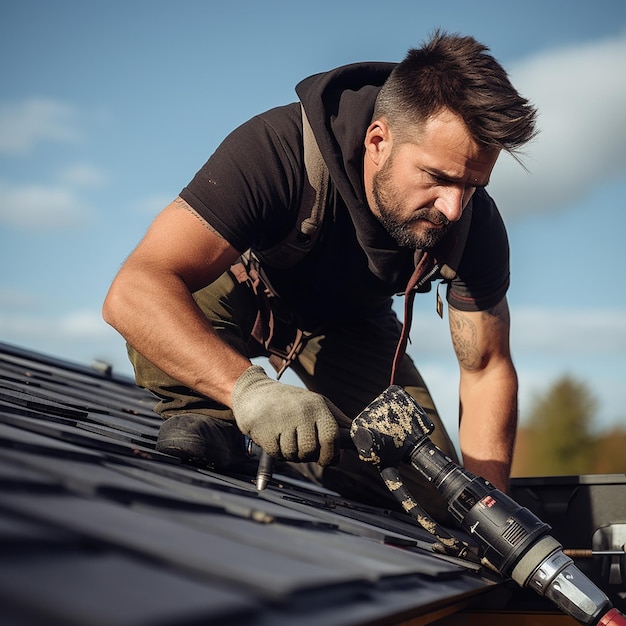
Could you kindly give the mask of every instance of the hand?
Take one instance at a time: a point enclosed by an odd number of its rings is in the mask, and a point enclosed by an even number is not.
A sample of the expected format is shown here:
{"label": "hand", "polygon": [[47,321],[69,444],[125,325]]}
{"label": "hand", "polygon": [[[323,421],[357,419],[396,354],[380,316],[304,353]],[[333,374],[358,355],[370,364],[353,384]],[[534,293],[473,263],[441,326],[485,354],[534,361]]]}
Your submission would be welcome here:
{"label": "hand", "polygon": [[232,393],[232,410],[239,429],[272,456],[279,456],[289,461],[316,461],[323,466],[328,465],[337,460],[339,452],[339,429],[336,417],[347,419],[332,403],[319,394],[300,388],[280,383],[268,377],[261,366],[250,366],[237,380]]}

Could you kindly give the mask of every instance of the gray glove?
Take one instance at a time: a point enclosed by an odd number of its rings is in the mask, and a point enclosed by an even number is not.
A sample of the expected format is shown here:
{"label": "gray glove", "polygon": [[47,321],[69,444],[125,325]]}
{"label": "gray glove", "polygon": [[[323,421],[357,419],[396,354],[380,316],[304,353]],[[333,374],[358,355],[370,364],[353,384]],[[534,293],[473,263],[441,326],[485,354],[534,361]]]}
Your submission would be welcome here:
{"label": "gray glove", "polygon": [[239,429],[272,456],[279,456],[289,461],[316,461],[323,466],[328,465],[337,460],[339,449],[339,427],[335,417],[347,419],[332,403],[321,395],[304,389],[280,383],[268,377],[261,366],[250,366],[237,380],[232,393],[232,408],[234,417]]}

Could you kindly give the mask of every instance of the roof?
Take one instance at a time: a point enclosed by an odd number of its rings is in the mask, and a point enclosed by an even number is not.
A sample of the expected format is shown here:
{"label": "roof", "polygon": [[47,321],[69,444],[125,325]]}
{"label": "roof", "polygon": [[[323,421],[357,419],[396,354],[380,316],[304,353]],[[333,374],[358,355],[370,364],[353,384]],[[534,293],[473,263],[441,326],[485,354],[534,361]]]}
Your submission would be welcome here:
{"label": "roof", "polygon": [[357,504],[326,490],[278,475],[263,493],[256,490],[253,476],[221,474],[188,465],[154,450],[160,419],[152,412],[153,396],[106,368],[93,369],[0,343],[0,621],[6,624],[152,626],[208,624],[284,625],[301,624],[345,625],[394,624],[421,616],[420,624],[430,623],[493,588],[498,582],[479,573],[474,565],[430,552],[431,538],[405,515]]}

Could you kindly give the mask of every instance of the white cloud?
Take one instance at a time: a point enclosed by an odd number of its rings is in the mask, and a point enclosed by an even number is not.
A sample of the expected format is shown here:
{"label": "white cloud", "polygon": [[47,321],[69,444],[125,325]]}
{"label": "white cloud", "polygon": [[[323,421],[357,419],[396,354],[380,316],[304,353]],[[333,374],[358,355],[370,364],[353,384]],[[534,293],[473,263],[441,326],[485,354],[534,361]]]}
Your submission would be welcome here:
{"label": "white cloud", "polygon": [[0,181],[0,222],[19,230],[40,231],[56,231],[84,226],[92,218],[92,210],[71,188],[60,186],[30,185],[11,185]]}
{"label": "white cloud", "polygon": [[510,217],[541,211],[556,211],[590,194],[599,184],[625,176],[626,168],[626,83],[623,76],[626,63],[626,31],[621,36],[543,53],[528,59],[510,69],[511,78],[516,87],[538,107],[540,135],[526,150],[525,164],[531,172],[529,176],[509,155],[503,155],[496,167],[490,189],[504,215]]}
{"label": "white cloud", "polygon": [[[4,314],[0,310],[0,340],[61,358],[69,359],[86,365],[95,359],[111,356],[116,365],[125,365],[124,342],[120,335],[104,322],[99,311],[89,310],[74,310],[58,316],[34,314],[22,312],[18,314]],[[131,369],[127,367],[125,373]]]}
{"label": "white cloud", "polygon": [[107,173],[103,170],[89,163],[76,163],[65,168],[61,171],[59,177],[62,182],[73,187],[98,187],[105,183],[108,179]]}
{"label": "white cloud", "polygon": [[512,313],[513,332],[512,337],[512,344],[516,353],[540,356],[551,355],[576,355],[580,358],[592,355],[605,355],[626,354],[626,312],[617,310],[578,310],[570,311],[535,309],[515,309]]}
{"label": "white cloud", "polygon": [[17,315],[0,315],[0,336],[9,338],[14,337],[29,337],[29,344],[34,340],[53,338],[57,341],[95,339],[110,335],[111,329],[103,320],[99,312],[88,310],[78,310],[69,312],[59,317],[23,314]]}
{"label": "white cloud", "polygon": [[33,314],[4,315],[0,311],[0,341],[86,366],[92,365],[96,360],[110,364],[118,374],[132,376],[132,369],[126,355],[124,341],[120,335],[103,321],[99,311],[89,310],[76,310],[57,317]]}
{"label": "white cloud", "polygon": [[[80,195],[77,190],[102,185],[108,179],[105,172],[89,162],[78,162],[73,164],[60,166],[55,182],[49,183],[36,182],[28,183],[19,183],[0,180],[0,222],[19,230],[38,231],[57,231],[84,226],[93,216],[93,211]],[[20,102],[0,104],[0,154],[15,155],[26,155],[36,151],[43,141],[74,143],[81,141],[83,137],[79,129],[80,114],[77,109],[66,103],[47,98],[30,98]],[[38,171],[30,165],[30,171]]]}
{"label": "white cloud", "polygon": [[92,311],[84,310],[71,312],[62,317],[58,323],[58,332],[67,337],[78,337],[82,338],[99,337],[109,333],[109,328],[103,320],[101,314]]}
{"label": "white cloud", "polygon": [[82,139],[82,134],[78,129],[77,123],[78,113],[75,108],[63,102],[44,98],[31,98],[18,103],[6,103],[0,106],[0,153],[11,154],[28,154],[40,141],[56,141],[66,143],[76,143]]}

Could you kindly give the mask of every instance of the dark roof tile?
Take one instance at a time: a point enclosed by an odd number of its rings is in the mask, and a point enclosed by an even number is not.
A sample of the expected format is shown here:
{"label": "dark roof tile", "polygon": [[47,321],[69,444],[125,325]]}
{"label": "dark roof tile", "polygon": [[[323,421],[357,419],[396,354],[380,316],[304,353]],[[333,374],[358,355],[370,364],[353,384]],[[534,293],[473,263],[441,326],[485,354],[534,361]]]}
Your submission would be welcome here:
{"label": "dark roof tile", "polygon": [[151,411],[154,398],[127,379],[0,343],[0,620],[13,626],[71,624],[107,626],[191,626],[197,624],[283,626],[315,624],[354,626],[383,621],[392,624],[421,615],[425,624],[434,619],[437,610],[488,590],[498,583],[477,574],[478,567],[431,553],[432,538],[404,515],[361,505],[327,491],[282,475],[261,495],[256,491],[252,475],[221,474],[185,464],[153,450],[160,421]]}

